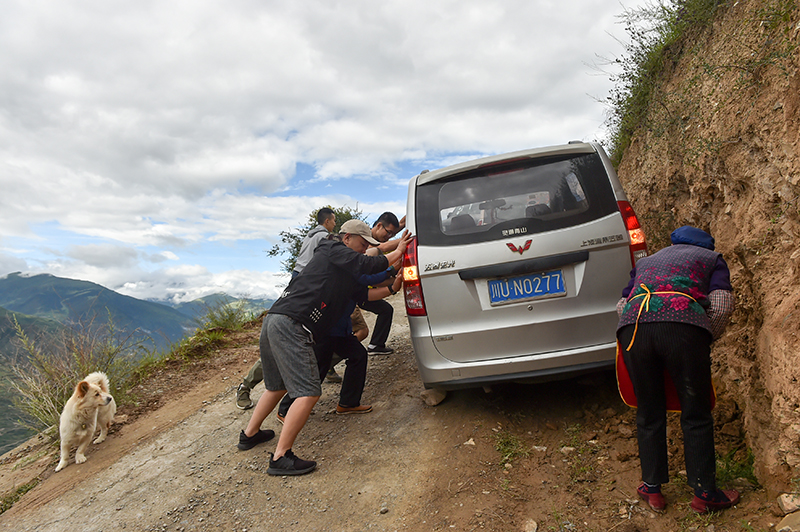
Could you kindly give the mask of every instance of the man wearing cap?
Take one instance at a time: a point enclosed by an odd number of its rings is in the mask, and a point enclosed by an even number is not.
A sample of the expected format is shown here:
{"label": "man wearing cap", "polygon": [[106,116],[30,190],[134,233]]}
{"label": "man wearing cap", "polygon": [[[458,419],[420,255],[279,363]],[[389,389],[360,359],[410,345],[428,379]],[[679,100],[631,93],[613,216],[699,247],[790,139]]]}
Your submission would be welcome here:
{"label": "man wearing cap", "polygon": [[334,324],[345,314],[349,300],[360,302],[372,297],[386,297],[391,291],[391,287],[378,288],[372,293],[357,281],[359,275],[378,273],[402,257],[410,238],[402,237],[395,251],[383,256],[371,257],[364,254],[370,244],[378,244],[371,235],[369,226],[360,220],[348,220],[341,228],[341,241],[323,240],[303,272],[292,280],[264,318],[260,339],[260,349],[266,390],[257,403],[247,427],[240,435],[238,448],[245,450],[273,438],[274,432],[260,430],[261,424],[272,411],[286,392],[296,399],[287,413],[275,452],[271,457],[267,473],[271,475],[299,475],[311,472],[316,466],[316,462],[301,459],[294,455],[291,449],[295,439],[304,425],[321,394],[318,364],[313,347],[315,341],[324,339]]}
{"label": "man wearing cap", "polygon": [[654,511],[665,510],[666,502],[661,492],[661,485],[669,481],[666,422],[666,373],[674,384],[680,404],[687,482],[694,490],[695,495],[689,506],[698,514],[730,508],[740,500],[737,490],[722,490],[717,487],[713,428],[711,367],[710,360],[711,343],[723,333],[734,307],[734,301],[728,266],[720,253],[714,251],[714,238],[704,230],[684,225],[671,233],[672,245],[637,261],[618,307],[620,318],[617,335],[637,400],[637,435],[643,482],[636,491]]}

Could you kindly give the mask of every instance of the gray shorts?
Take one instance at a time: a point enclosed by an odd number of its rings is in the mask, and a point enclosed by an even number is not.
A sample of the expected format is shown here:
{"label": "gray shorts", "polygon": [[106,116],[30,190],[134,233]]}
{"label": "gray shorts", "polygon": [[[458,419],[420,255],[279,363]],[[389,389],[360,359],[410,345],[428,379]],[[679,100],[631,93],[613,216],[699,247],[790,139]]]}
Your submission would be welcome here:
{"label": "gray shorts", "polygon": [[292,398],[321,396],[321,386],[318,365],[313,347],[312,336],[299,322],[285,315],[268,313],[264,318],[259,342],[265,388],[271,391],[286,390]]}

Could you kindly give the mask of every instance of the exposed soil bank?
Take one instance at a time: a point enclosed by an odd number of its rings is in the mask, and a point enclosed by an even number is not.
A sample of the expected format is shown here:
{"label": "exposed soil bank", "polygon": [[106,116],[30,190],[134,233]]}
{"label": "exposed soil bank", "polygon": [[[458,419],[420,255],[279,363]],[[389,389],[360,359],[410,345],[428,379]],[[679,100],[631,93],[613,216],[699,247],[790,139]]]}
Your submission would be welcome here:
{"label": "exposed soil bank", "polygon": [[714,345],[715,376],[742,411],[747,442],[755,454],[758,478],[774,492],[790,489],[800,463],[800,366],[798,362],[800,319],[800,143],[800,50],[800,12],[792,3],[763,0],[741,0],[728,6],[710,30],[671,52],[677,60],[652,95],[646,130],[641,131],[625,154],[618,171],[654,250],[669,244],[669,231],[686,223],[711,231],[731,268],[738,307],[726,335]]}

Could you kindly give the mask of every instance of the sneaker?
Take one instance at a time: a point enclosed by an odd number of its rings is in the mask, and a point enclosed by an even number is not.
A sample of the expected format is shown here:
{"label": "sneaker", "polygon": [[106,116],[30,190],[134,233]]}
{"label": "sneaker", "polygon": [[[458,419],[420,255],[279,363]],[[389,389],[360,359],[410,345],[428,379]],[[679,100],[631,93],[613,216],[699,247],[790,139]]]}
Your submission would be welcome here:
{"label": "sneaker", "polygon": [[344,379],[338,374],[336,372],[333,368],[331,368],[326,375],[325,380],[329,382],[336,383],[341,383]]}
{"label": "sneaker", "polygon": [[642,483],[637,490],[638,495],[649,505],[652,510],[659,513],[664,511],[666,506],[666,502],[660,490],[660,487],[649,487],[643,483]]}
{"label": "sneaker", "polygon": [[239,437],[238,449],[243,450],[248,450],[259,444],[263,443],[272,439],[275,435],[274,431],[270,430],[259,430],[254,436],[250,437],[246,436],[244,431],[242,430]]}
{"label": "sneaker", "polygon": [[283,424],[285,419],[285,415],[283,415],[278,412],[276,415],[277,420],[282,424]]}
{"label": "sneaker", "polygon": [[236,400],[236,406],[241,409],[245,410],[253,407],[253,403],[250,398],[250,390],[243,382],[237,387]]}
{"label": "sneaker", "polygon": [[309,473],[315,469],[318,464],[314,461],[302,460],[294,455],[290,448],[283,456],[276,460],[272,459],[275,457],[271,452],[271,457],[269,463],[269,467],[267,471],[269,475],[279,476],[290,475],[301,475]]}
{"label": "sneaker", "polygon": [[704,514],[713,511],[717,511],[729,508],[738,503],[741,498],[737,490],[718,490],[714,492],[702,492],[701,496],[695,495],[690,504],[692,510],[699,514]]}
{"label": "sneaker", "polygon": [[379,346],[369,345],[367,349],[369,354],[384,355],[388,355],[393,353],[395,351],[391,348],[386,346]]}
{"label": "sneaker", "polygon": [[336,414],[342,415],[353,414],[364,414],[372,411],[373,409],[371,405],[363,405],[352,407],[345,407],[337,404],[336,410]]}

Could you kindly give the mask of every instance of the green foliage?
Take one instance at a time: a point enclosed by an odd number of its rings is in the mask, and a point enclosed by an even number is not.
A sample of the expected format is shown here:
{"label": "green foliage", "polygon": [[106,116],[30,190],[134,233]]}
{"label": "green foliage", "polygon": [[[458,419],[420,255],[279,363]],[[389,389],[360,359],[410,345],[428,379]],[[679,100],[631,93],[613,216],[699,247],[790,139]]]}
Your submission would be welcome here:
{"label": "green foliage", "polygon": [[193,335],[182,340],[174,345],[167,358],[172,359],[178,358],[186,360],[201,358],[210,354],[210,350],[221,344],[226,335],[225,329],[200,329]]}
{"label": "green foliage", "polygon": [[768,2],[758,10],[757,14],[762,23],[770,30],[772,30],[782,26],[786,27],[786,31],[790,30],[788,24],[792,23],[793,15],[797,8],[796,0],[776,0]]}
{"label": "green foliage", "polygon": [[119,387],[131,376],[137,355],[146,350],[142,341],[134,339],[135,332],[127,335],[121,334],[115,329],[113,322],[110,318],[104,326],[96,326],[92,323],[81,324],[72,329],[65,329],[59,341],[47,349],[41,349],[16,320],[14,322],[17,338],[27,356],[13,363],[11,386],[16,392],[13,401],[14,406],[25,415],[18,423],[32,430],[45,430],[55,436],[62,407],[72,394],[76,384],[88,374],[97,371],[103,371],[109,378],[112,396],[120,395]]}
{"label": "green foliage", "polygon": [[633,10],[627,10],[622,17],[632,41],[626,47],[627,57],[616,60],[623,70],[620,74],[612,77],[615,87],[609,96],[610,112],[608,123],[611,131],[610,152],[613,163],[618,165],[636,130],[649,127],[647,121],[649,107],[664,103],[659,101],[658,88],[665,72],[674,65],[680,55],[681,45],[685,40],[710,24],[719,8],[727,4],[727,0],[660,0]]}
{"label": "green foliage", "polygon": [[0,515],[12,507],[14,503],[18,501],[23,495],[35,487],[39,482],[38,478],[28,483],[20,486],[13,491],[3,496],[0,502]]}
{"label": "green foliage", "polygon": [[[288,259],[281,261],[281,265],[285,272],[291,273],[294,268],[303,240],[308,233],[310,231],[318,225],[316,217],[319,208],[310,213],[304,226],[298,227],[291,230],[280,232],[281,242],[268,251],[267,255],[271,257],[288,254]],[[336,224],[333,232],[337,233],[345,222],[351,219],[355,219],[364,220],[362,212],[357,208],[352,208],[345,206],[337,208],[328,205],[323,207],[328,207],[334,211],[336,218]]]}
{"label": "green foliage", "polygon": [[[636,132],[647,132],[656,137],[668,135],[674,145],[680,142],[682,153],[690,164],[704,154],[717,152],[724,144],[724,139],[695,137],[690,142],[686,139],[693,118],[698,118],[704,104],[713,101],[716,113],[731,104],[742,110],[742,91],[759,87],[767,68],[776,68],[788,77],[797,45],[794,35],[797,6],[795,0],[766,0],[755,5],[739,6],[740,13],[735,32],[715,35],[713,40],[722,44],[726,52],[719,55],[706,51],[703,37],[722,12],[737,3],[730,0],[655,0],[643,7],[625,12],[622,17],[631,40],[626,47],[626,56],[615,61],[622,73],[611,77],[615,86],[608,99],[609,106],[610,154],[613,163],[617,166]],[[693,66],[677,86],[666,83],[682,56],[693,59],[685,63]],[[736,73],[735,85],[729,96],[716,92],[720,81],[726,73]]]}
{"label": "green foliage", "polygon": [[248,308],[247,299],[241,298],[233,301],[227,298],[222,298],[210,303],[204,304],[204,313],[202,318],[196,320],[199,328],[204,329],[210,329],[219,328],[229,330],[240,330],[244,324],[253,319],[253,314]]}
{"label": "green foliage", "polygon": [[735,449],[724,455],[718,455],[716,462],[717,480],[719,484],[723,486],[728,485],[737,479],[743,478],[747,480],[754,486],[758,486],[759,484],[754,471],[754,465],[755,459],[752,450],[748,449],[744,452]]}
{"label": "green foliage", "polygon": [[495,434],[495,448],[501,455],[500,465],[504,465],[511,462],[515,458],[521,456],[526,458],[529,454],[529,450],[522,440],[518,436],[507,431],[502,431]]}
{"label": "green foliage", "polygon": [[179,360],[185,362],[209,356],[213,350],[223,343],[229,331],[241,330],[244,326],[256,319],[249,304],[249,300],[243,299],[232,301],[227,298],[212,298],[204,304],[205,314],[196,320],[199,327],[192,336],[188,336],[173,344],[167,353],[153,353],[142,358],[127,385],[131,387],[145,379],[150,374],[170,361]]}

